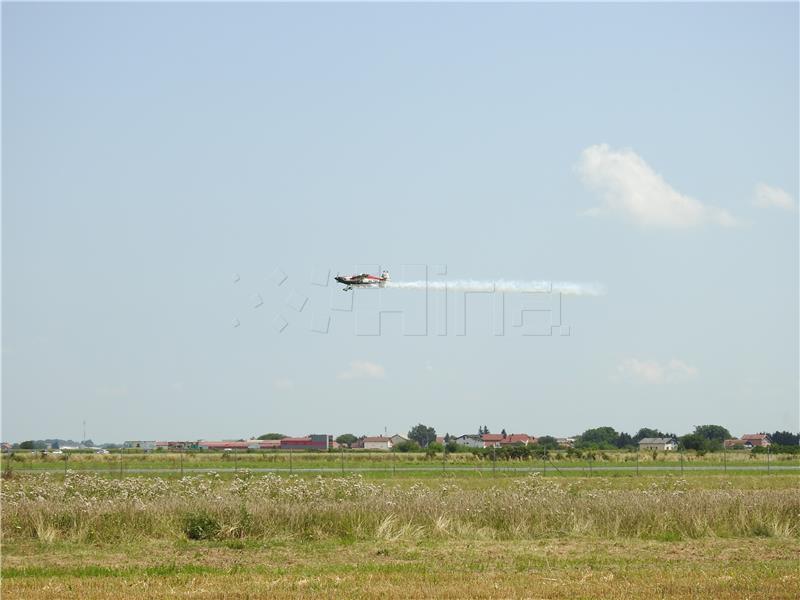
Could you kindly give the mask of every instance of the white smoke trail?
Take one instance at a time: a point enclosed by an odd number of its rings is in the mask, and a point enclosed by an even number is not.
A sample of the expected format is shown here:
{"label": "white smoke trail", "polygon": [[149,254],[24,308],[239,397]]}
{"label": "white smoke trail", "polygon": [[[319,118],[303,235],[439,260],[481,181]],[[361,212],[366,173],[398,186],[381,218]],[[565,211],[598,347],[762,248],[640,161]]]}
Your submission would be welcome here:
{"label": "white smoke trail", "polygon": [[539,293],[560,293],[565,295],[586,296],[599,296],[605,294],[605,290],[603,286],[596,284],[587,284],[567,282],[532,281],[508,281],[504,280],[490,281],[461,280],[447,281],[390,281],[384,287],[389,288],[415,290],[446,291],[461,292],[489,292],[512,293],[534,292]]}

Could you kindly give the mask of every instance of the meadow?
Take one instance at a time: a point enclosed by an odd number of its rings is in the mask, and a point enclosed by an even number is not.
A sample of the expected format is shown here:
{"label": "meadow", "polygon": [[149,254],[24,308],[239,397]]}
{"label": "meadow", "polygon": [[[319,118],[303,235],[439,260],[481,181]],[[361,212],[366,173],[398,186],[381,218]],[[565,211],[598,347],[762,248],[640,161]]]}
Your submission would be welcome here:
{"label": "meadow", "polygon": [[417,480],[409,477],[376,481],[359,475],[295,475],[251,472],[198,474],[179,478],[111,475],[69,471],[66,476],[55,473],[12,474],[2,485],[2,593],[7,598],[206,597],[349,597],[572,598],[666,596],[677,598],[751,596],[791,599],[800,595],[800,495],[797,474],[719,474],[564,477],[535,474],[512,477],[469,477],[457,473]]}

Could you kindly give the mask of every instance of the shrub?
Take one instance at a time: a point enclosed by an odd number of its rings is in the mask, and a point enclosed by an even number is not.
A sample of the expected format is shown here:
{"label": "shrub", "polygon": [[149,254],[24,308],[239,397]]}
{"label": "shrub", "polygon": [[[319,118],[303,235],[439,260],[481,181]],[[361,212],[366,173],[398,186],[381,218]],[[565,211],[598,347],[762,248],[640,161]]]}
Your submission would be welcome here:
{"label": "shrub", "polygon": [[213,539],[218,533],[220,529],[219,523],[215,517],[204,511],[199,511],[185,514],[182,521],[182,525],[183,531],[188,538],[194,540],[200,540]]}

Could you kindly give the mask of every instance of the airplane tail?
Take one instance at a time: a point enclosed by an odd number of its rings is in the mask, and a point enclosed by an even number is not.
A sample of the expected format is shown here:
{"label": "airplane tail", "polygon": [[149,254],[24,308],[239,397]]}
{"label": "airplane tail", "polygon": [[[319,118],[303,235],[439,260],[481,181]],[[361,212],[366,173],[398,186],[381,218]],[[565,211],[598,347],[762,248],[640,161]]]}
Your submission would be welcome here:
{"label": "airplane tail", "polygon": [[390,278],[389,271],[387,270],[383,270],[381,274],[381,276],[384,280],[388,281]]}

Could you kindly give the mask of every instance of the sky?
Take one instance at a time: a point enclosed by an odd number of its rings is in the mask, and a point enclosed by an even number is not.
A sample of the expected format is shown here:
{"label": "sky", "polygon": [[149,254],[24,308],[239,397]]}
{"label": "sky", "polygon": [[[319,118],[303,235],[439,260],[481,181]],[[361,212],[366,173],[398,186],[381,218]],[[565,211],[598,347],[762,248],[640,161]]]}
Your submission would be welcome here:
{"label": "sky", "polygon": [[[756,4],[28,4],[2,3],[2,439],[82,438],[103,442],[156,439],[233,439],[275,431],[287,434],[405,432],[419,421],[455,435],[488,429],[565,436],[605,424],[632,433],[644,426],[682,434],[701,424],[720,423],[735,434],[800,428],[798,312],[799,45],[797,3]],[[331,276],[387,268],[394,281],[550,281],[602,286],[602,295],[485,294],[397,289],[343,291]]]}

